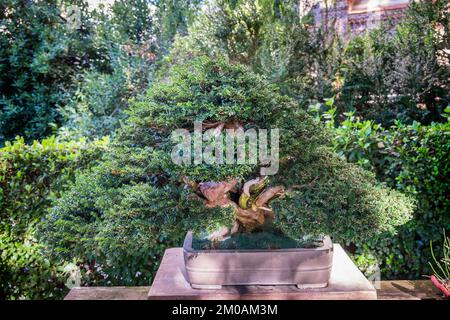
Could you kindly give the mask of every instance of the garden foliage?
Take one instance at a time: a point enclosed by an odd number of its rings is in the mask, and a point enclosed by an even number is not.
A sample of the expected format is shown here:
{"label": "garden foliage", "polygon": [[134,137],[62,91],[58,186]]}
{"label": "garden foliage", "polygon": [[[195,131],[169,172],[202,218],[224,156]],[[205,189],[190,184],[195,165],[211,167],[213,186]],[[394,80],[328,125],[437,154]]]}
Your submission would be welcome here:
{"label": "garden foliage", "polygon": [[316,102],[322,102],[330,97],[335,97],[335,104],[339,113],[353,111],[360,115],[388,126],[398,119],[410,124],[414,119],[428,125],[433,121],[445,121],[443,111],[449,103],[449,29],[448,2],[444,0],[434,1],[425,0],[413,2],[401,22],[394,31],[389,20],[369,32],[353,35],[346,40],[337,32],[335,22],[332,18],[317,27],[311,14],[298,15],[297,1],[253,1],[247,0],[221,1],[207,1],[197,20],[190,26],[188,35],[178,38],[167,62],[172,63],[200,54],[214,55],[226,55],[230,60],[250,66],[253,71],[264,75],[305,107]]}
{"label": "garden foliage", "polygon": [[[66,292],[67,269],[78,271],[86,285],[149,285],[166,247],[180,245],[187,229],[210,232],[233,223],[235,214],[231,208],[205,208],[201,199],[185,186],[186,176],[191,182],[222,181],[234,176],[241,183],[258,175],[257,165],[179,167],[172,163],[170,131],[175,128],[192,129],[193,121],[239,121],[247,128],[282,128],[280,172],[269,183],[286,187],[285,196],[270,203],[276,214],[274,225],[288,236],[328,233],[348,248],[359,267],[367,272],[376,263],[385,278],[417,278],[431,273],[429,243],[432,239],[436,252],[441,252],[443,227],[450,234],[449,207],[449,121],[450,89],[448,0],[422,0],[412,2],[401,23],[392,31],[390,21],[371,31],[347,38],[338,35],[332,19],[318,27],[297,0],[193,0],[119,0],[92,10],[84,0],[3,0],[0,5],[0,204],[0,299],[59,298]],[[74,27],[66,15],[71,4],[80,8],[80,25]],[[101,136],[114,137],[109,148]]]}
{"label": "garden foliage", "polygon": [[[45,137],[56,132],[64,124],[62,135],[68,140],[85,136],[94,138],[113,133],[123,116],[122,112],[127,106],[127,99],[144,90],[151,78],[152,69],[157,56],[152,18],[149,14],[150,3],[144,0],[124,1],[115,1],[108,9],[103,6],[93,9],[84,0],[42,1],[27,1],[7,0],[0,5],[1,30],[0,35],[0,89],[0,145],[18,135],[23,136],[28,142]],[[71,8],[79,9],[70,16]]]}
{"label": "garden foliage", "polygon": [[53,262],[46,256],[42,254],[42,244],[36,240],[35,235],[36,227],[45,215],[47,210],[55,199],[59,198],[74,177],[76,172],[93,164],[107,146],[107,140],[99,141],[89,144],[82,140],[65,143],[58,142],[53,137],[28,145],[21,138],[7,143],[0,151],[0,297],[12,299],[56,298],[66,291],[64,284],[66,278],[63,268],[63,261]]}
{"label": "garden foliage", "polygon": [[[47,136],[55,131],[62,121],[58,108],[65,104],[70,95],[73,77],[86,68],[107,68],[106,54],[92,34],[92,18],[86,4],[81,1],[27,1],[7,0],[1,2],[0,7],[1,30],[0,35],[0,145],[5,141],[14,139],[16,135],[22,135],[29,141]],[[79,5],[84,24],[79,29],[69,24],[64,16],[61,5]]]}
{"label": "garden foliage", "polygon": [[[441,233],[442,229],[450,230],[450,203],[448,197],[450,190],[449,178],[450,174],[449,162],[450,156],[450,122],[442,123],[434,123],[428,126],[415,122],[410,125],[405,125],[398,121],[394,125],[387,129],[369,120],[362,120],[350,113],[344,121],[333,130],[335,135],[334,148],[340,156],[365,168],[375,173],[379,180],[396,189],[415,198],[417,205],[412,220],[398,229],[398,236],[382,235],[374,238],[360,246],[357,251],[357,261],[364,267],[376,261],[380,266],[383,275],[393,278],[398,277],[418,277],[431,271],[427,262],[431,259],[429,247],[429,242],[434,241],[437,246],[442,245]],[[321,119],[330,127],[334,127],[336,110],[332,109],[322,115]]]}

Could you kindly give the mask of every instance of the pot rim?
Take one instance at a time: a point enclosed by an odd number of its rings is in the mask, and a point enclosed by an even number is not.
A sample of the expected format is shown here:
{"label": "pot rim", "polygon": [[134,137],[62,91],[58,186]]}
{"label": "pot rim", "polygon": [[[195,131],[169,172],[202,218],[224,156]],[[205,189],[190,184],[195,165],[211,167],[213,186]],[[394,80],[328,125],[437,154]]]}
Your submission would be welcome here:
{"label": "pot rim", "polygon": [[315,248],[295,248],[273,249],[213,249],[209,249],[205,250],[203,249],[199,250],[192,247],[193,235],[192,231],[188,231],[184,240],[183,247],[183,251],[187,253],[213,253],[217,254],[224,253],[255,253],[259,252],[268,253],[298,252],[304,252],[325,251],[329,250],[333,251],[333,244],[330,237],[328,235],[324,236],[323,240],[323,245],[319,247]]}

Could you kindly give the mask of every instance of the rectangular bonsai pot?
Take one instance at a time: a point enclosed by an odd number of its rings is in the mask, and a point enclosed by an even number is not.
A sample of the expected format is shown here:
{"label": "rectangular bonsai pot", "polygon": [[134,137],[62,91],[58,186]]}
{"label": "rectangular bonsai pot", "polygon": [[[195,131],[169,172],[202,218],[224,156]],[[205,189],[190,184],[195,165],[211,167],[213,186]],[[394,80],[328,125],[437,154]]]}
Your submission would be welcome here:
{"label": "rectangular bonsai pot", "polygon": [[192,248],[193,232],[188,232],[184,241],[183,250],[187,279],[193,289],[219,289],[224,285],[295,285],[299,288],[319,288],[327,286],[331,273],[333,254],[333,245],[329,236],[324,237],[322,246],[314,248],[275,249],[265,250],[196,250]]}

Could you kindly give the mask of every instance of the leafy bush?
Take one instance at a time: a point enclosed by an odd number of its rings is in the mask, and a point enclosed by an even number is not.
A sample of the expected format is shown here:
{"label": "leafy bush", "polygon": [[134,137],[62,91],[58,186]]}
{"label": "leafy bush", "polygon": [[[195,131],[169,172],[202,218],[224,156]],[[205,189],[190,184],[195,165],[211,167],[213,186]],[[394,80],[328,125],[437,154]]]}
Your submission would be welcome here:
{"label": "leafy bush", "polygon": [[298,15],[298,1],[253,1],[247,0],[223,1],[207,1],[197,18],[188,29],[188,35],[176,40],[168,62],[187,61],[196,55],[225,55],[232,61],[248,65],[254,72],[265,75],[271,82],[275,83],[287,94],[306,106],[315,102],[321,102],[334,95],[339,113],[353,111],[358,115],[388,126],[397,118],[408,124],[415,120],[425,124],[435,121],[445,121],[443,110],[449,101],[449,46],[447,0],[432,1],[426,0],[412,2],[394,33],[389,21],[370,31],[344,39],[337,32],[332,13],[323,15],[320,26],[316,25],[312,14]]}
{"label": "leafy bush", "polygon": [[180,245],[187,230],[210,233],[225,226],[229,227],[236,222],[235,209],[231,206],[205,206],[205,200],[196,193],[194,185],[201,182],[219,182],[234,176],[240,184],[259,174],[259,166],[251,164],[239,165],[226,164],[219,166],[205,164],[178,166],[171,161],[171,151],[174,144],[170,134],[173,128],[192,129],[194,120],[210,123],[237,121],[245,128],[280,128],[280,172],[271,178],[270,185],[283,185],[286,189],[286,196],[272,202],[275,215],[274,224],[288,236],[295,238],[308,234],[331,233],[336,241],[363,240],[380,232],[395,233],[395,229],[408,221],[413,208],[412,201],[400,193],[381,186],[370,173],[340,159],[332,152],[328,129],[317,124],[288,97],[280,95],[277,88],[239,64],[231,64],[225,60],[202,57],[183,65],[175,66],[164,80],[155,82],[145,97],[130,109],[127,124],[119,130],[110,151],[104,155],[102,163],[78,175],[75,184],[57,200],[40,227],[39,234],[52,257],[63,260],[75,259],[93,267],[91,273],[97,277],[84,279],[85,284],[95,283],[119,285],[148,284],[157,268],[162,254],[167,246]]}
{"label": "leafy bush", "polygon": [[145,39],[151,38],[154,28],[154,22],[151,13],[151,5],[150,1],[144,0],[115,0],[111,5],[111,25],[115,27],[113,30],[127,39],[131,40],[132,43],[140,43],[145,42]]}
{"label": "leafy bush", "polygon": [[356,110],[358,115],[371,119],[386,126],[392,125],[396,119],[406,123],[411,123],[415,120],[428,125],[433,121],[445,122],[444,113],[445,107],[450,103],[449,72],[449,53],[447,49],[449,45],[449,26],[448,2],[444,0],[432,1],[424,0],[411,2],[410,6],[406,12],[402,22],[398,25],[395,33],[388,32],[389,25],[385,25],[372,31],[352,39],[348,44],[342,58],[342,63],[339,73],[342,78],[340,86],[336,92],[338,110],[342,112]]}
{"label": "leafy bush", "polygon": [[[112,73],[106,73],[95,70],[86,71],[78,75],[74,84],[76,88],[64,107],[59,110],[64,122],[58,131],[58,138],[68,141],[85,137],[91,139],[96,139],[106,136],[113,136],[115,131],[126,117],[124,111],[128,108],[129,100],[135,98],[146,89],[151,81],[156,58],[151,44],[147,43],[140,45],[128,45],[110,49],[110,63],[113,69]],[[124,50],[124,46],[129,51]]]}
{"label": "leafy bush", "polygon": [[188,26],[192,23],[204,0],[192,0],[188,1],[182,0],[159,0],[154,2],[156,9],[155,15],[156,19],[156,27],[155,25],[159,50],[165,55],[170,51],[174,38],[178,35],[185,35],[187,32]]}
{"label": "leafy bush", "polygon": [[[64,124],[63,136],[70,140],[72,135],[76,140],[83,135],[98,136],[111,133],[118,127],[118,123],[123,117],[122,110],[126,108],[128,98],[143,90],[148,84],[156,57],[153,18],[150,14],[150,3],[144,0],[122,1],[115,1],[109,6],[99,6],[93,10],[85,0],[41,1],[26,2],[15,0],[6,0],[0,6],[0,72],[0,146],[6,141],[14,139],[16,135],[23,136],[27,142],[42,138],[56,132],[59,127]],[[70,6],[76,6],[79,10],[79,25],[74,24],[66,15]]]}
{"label": "leafy bush", "polygon": [[284,93],[288,93],[299,101],[318,100],[333,95],[332,86],[335,79],[335,74],[339,69],[341,59],[339,55],[343,48],[340,38],[336,37],[335,30],[332,25],[316,27],[311,13],[299,16],[299,2],[294,0],[278,1],[254,0],[243,0],[231,1],[221,0],[219,1],[205,1],[205,5],[188,29],[188,34],[175,40],[174,47],[168,60],[172,62],[188,60],[193,56],[200,55],[217,56],[226,55],[230,61],[239,63],[249,66],[251,70],[266,77],[270,82],[277,83]]}
{"label": "leafy bush", "polygon": [[[364,121],[356,117],[351,113],[335,130],[334,149],[344,158],[376,173],[378,180],[385,182],[387,185],[415,198],[417,204],[414,215],[414,219],[401,227],[397,236],[383,235],[376,237],[360,246],[357,253],[362,255],[356,259],[361,265],[366,264],[367,257],[375,257],[381,265],[381,270],[387,277],[419,277],[430,272],[428,262],[431,258],[428,246],[429,241],[434,241],[438,246],[442,244],[439,234],[442,229],[450,230],[450,218],[448,214],[450,207],[448,196],[450,188],[449,180],[450,174],[449,162],[450,154],[450,122],[442,123],[433,123],[427,127],[416,122],[410,125],[405,125],[397,120],[396,125],[386,129],[370,120]],[[334,126],[335,110],[330,110],[326,116],[330,128]]]}
{"label": "leafy bush", "polygon": [[45,215],[48,208],[53,201],[57,199],[73,178],[76,171],[88,167],[106,147],[106,140],[88,144],[82,140],[75,142],[61,143],[53,137],[27,145],[22,138],[18,138],[12,143],[8,142],[0,151],[0,277],[1,288],[0,296],[4,298],[15,299],[57,298],[65,291],[62,281],[63,270],[59,267],[63,264],[56,264],[42,254],[42,246],[34,237],[36,226]]}
{"label": "leafy bush", "polygon": [[[64,104],[70,92],[71,86],[71,78],[86,67],[93,66],[103,67],[104,51],[93,43],[89,33],[91,18],[86,2],[80,1],[34,1],[28,2],[13,0],[1,1],[0,10],[1,31],[0,35],[0,85],[1,89],[0,104],[0,146],[4,141],[14,139],[16,135],[24,136],[29,141],[50,135],[62,120],[58,112],[58,107]],[[78,5],[82,14],[83,29],[76,29],[64,20],[61,5]]]}

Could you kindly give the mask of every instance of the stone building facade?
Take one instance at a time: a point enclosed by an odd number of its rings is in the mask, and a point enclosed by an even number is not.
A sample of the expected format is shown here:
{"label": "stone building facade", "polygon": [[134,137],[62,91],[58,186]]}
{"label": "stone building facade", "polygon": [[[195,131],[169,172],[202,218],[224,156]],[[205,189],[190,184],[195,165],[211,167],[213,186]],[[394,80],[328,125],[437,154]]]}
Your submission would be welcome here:
{"label": "stone building facade", "polygon": [[380,22],[386,22],[393,27],[401,20],[410,0],[320,0],[315,2],[312,6],[313,13],[315,18],[316,25],[323,25],[327,20],[329,24],[334,24],[339,33],[346,37],[353,35],[372,28],[380,24]]}

